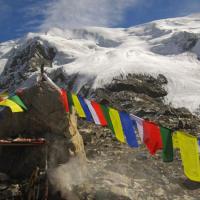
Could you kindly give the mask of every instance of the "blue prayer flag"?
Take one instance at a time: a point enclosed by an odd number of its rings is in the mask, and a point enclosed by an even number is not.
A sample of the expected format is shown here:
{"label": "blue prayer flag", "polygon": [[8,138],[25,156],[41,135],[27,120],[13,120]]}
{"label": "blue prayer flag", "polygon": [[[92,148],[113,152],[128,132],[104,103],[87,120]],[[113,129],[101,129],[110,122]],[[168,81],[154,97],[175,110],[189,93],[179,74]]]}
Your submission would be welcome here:
{"label": "blue prayer flag", "polygon": [[129,145],[129,146],[134,147],[138,147],[138,144],[134,128],[134,126],[133,122],[130,117],[126,112],[118,112],[120,113],[120,117],[124,133],[126,137],[126,140]]}
{"label": "blue prayer flag", "polygon": [[86,116],[86,120],[92,122],[93,122],[93,119],[90,111],[87,105],[82,97],[78,95],[78,98],[83,110],[84,110]]}

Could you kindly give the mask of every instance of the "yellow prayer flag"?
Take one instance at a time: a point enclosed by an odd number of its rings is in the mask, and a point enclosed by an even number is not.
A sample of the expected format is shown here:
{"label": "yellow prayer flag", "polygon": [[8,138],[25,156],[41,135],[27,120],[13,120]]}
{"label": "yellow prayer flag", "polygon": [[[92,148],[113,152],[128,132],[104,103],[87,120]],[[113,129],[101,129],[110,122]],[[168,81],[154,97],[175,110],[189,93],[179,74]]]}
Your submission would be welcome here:
{"label": "yellow prayer flag", "polygon": [[185,174],[190,180],[200,182],[200,164],[198,146],[198,142],[196,137],[184,132],[176,131],[178,132],[176,132],[179,144],[180,152]]}
{"label": "yellow prayer flag", "polygon": [[176,132],[172,134],[173,148],[175,149],[179,148],[179,145],[177,133]]}
{"label": "yellow prayer flag", "polygon": [[118,111],[114,109],[110,108],[109,107],[109,112],[110,116],[113,126],[114,131],[117,139],[121,142],[125,143],[125,139],[123,129],[121,122],[120,116]]}
{"label": "yellow prayer flag", "polygon": [[19,105],[12,101],[8,99],[4,100],[0,102],[0,106],[5,106],[10,108],[12,112],[23,112],[23,110]]}
{"label": "yellow prayer flag", "polygon": [[86,118],[85,112],[84,111],[77,96],[78,95],[72,94],[72,98],[74,105],[75,108],[79,117]]}

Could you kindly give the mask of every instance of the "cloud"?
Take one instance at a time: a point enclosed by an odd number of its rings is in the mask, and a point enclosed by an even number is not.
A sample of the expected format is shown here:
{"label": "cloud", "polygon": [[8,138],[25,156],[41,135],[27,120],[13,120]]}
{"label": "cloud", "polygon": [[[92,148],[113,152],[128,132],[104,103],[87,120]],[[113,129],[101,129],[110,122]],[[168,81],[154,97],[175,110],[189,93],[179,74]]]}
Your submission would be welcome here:
{"label": "cloud", "polygon": [[7,20],[12,10],[11,7],[2,0],[0,0],[0,21],[2,24],[4,20],[5,22],[6,18]]}
{"label": "cloud", "polygon": [[193,1],[187,1],[189,0],[186,1],[182,4],[181,4],[179,9],[177,11],[178,14],[182,16],[188,15],[192,13],[199,13],[200,9],[200,2],[195,0]]}
{"label": "cloud", "polygon": [[111,27],[116,25],[122,21],[124,16],[124,12],[126,8],[135,6],[139,0],[54,0],[49,2],[47,8],[45,12],[45,19],[40,28],[43,30],[48,29],[52,27],[65,28],[73,28],[87,26],[106,26]]}
{"label": "cloud", "polygon": [[23,7],[18,8],[17,13],[20,17],[23,22],[23,26],[19,26],[16,30],[16,32],[19,36],[22,33],[30,31],[38,31],[40,26],[44,19],[45,15],[45,9],[47,8],[46,1],[46,0],[35,1],[31,0],[26,0],[26,5],[25,3]]}
{"label": "cloud", "polygon": [[[48,1],[43,0],[32,2],[32,0],[28,3],[23,7],[18,10],[25,15],[23,16],[29,18],[31,18],[29,17],[36,18],[38,16],[43,15],[45,14],[45,10],[47,7],[47,5],[46,5]],[[30,0],[28,0],[25,1],[29,1]]]}

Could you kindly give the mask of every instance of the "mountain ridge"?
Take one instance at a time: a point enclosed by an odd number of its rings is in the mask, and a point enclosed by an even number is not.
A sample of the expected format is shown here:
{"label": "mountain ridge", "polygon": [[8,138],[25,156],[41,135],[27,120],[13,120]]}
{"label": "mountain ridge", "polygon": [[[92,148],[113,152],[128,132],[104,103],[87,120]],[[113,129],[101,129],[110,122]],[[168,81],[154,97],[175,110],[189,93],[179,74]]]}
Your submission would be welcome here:
{"label": "mountain ridge", "polygon": [[[113,78],[120,75],[126,77],[129,73],[142,74],[149,74],[156,78],[159,74],[163,74],[168,80],[166,87],[168,94],[164,100],[176,107],[185,107],[194,113],[199,108],[200,96],[198,94],[200,91],[199,71],[200,45],[200,25],[198,25],[200,18],[198,14],[189,16],[155,21],[129,28],[111,28],[89,27],[80,29],[64,30],[54,28],[44,33],[30,33],[22,39],[1,43],[0,48],[0,73],[1,71],[0,81],[8,79],[3,72],[7,68],[13,68],[9,63],[12,59],[16,59],[16,55],[36,42],[40,43],[44,50],[52,48],[55,54],[51,62],[50,67],[46,65],[46,71],[53,76],[56,71],[62,72],[64,77],[76,77],[72,90],[78,93],[86,84],[93,89],[103,87],[112,82]],[[34,72],[27,75],[24,79],[23,84],[16,85],[16,87],[27,86],[34,81],[39,69],[39,65]],[[22,68],[29,68],[28,64],[22,62],[19,57],[16,65],[17,69]],[[14,82],[22,82],[17,80]],[[21,79],[16,77],[14,79]]]}

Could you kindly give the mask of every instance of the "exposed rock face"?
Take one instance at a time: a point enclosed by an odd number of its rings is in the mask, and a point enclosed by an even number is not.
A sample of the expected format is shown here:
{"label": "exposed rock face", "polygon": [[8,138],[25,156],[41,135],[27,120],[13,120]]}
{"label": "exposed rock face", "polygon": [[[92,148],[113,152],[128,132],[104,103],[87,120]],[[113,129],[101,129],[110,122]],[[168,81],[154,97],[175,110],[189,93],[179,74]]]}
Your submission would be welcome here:
{"label": "exposed rock face", "polygon": [[[199,34],[192,33],[186,32],[188,31],[184,31],[182,32],[171,34],[173,35],[169,38],[164,40],[163,41],[160,45],[159,43],[155,45],[156,46],[152,48],[152,51],[158,54],[165,55],[169,55],[180,54],[186,52],[192,52],[195,47],[197,44],[200,38]],[[171,48],[171,52],[169,54],[169,48]]]}
{"label": "exposed rock face", "polygon": [[12,58],[8,61],[1,76],[0,83],[0,88],[3,89],[8,89],[12,91],[17,88],[20,84],[26,80],[33,74],[38,71],[41,64],[43,64],[47,67],[51,67],[52,66],[52,62],[56,52],[54,48],[53,47],[49,47],[45,44],[41,44],[41,41],[36,39],[31,39],[24,44],[25,45],[20,46],[16,49],[13,49],[10,53]]}
{"label": "exposed rock face", "polygon": [[141,94],[145,94],[151,97],[157,98],[158,97],[163,97],[167,95],[167,94],[166,90],[162,87],[162,84],[167,84],[167,79],[162,75],[158,76],[158,78],[156,79],[151,76],[145,75],[135,75],[129,74],[125,79],[118,77],[120,78],[114,78],[113,83],[107,86],[107,89],[113,91],[111,92],[129,91],[133,91],[136,93]]}

